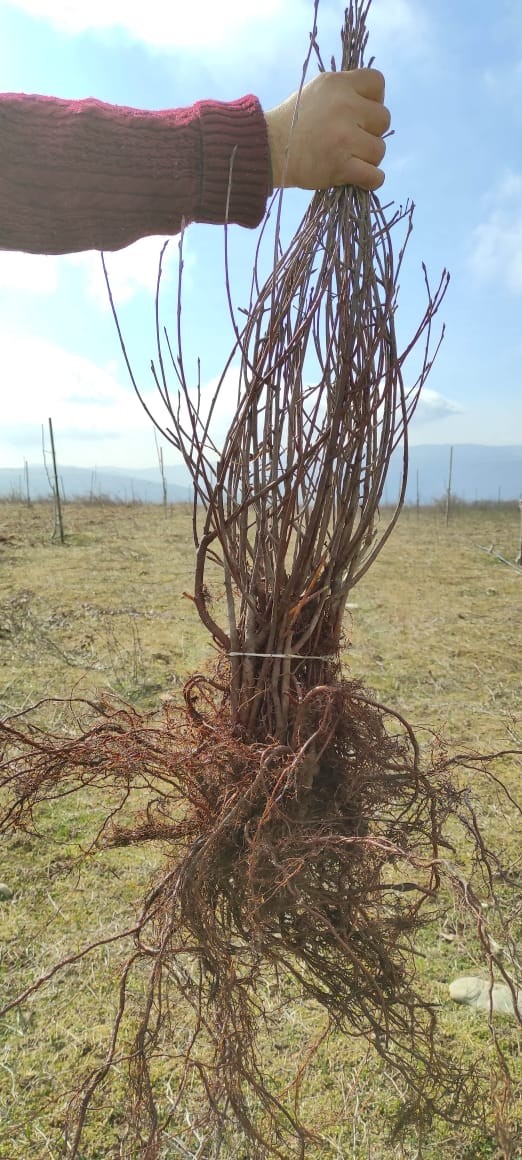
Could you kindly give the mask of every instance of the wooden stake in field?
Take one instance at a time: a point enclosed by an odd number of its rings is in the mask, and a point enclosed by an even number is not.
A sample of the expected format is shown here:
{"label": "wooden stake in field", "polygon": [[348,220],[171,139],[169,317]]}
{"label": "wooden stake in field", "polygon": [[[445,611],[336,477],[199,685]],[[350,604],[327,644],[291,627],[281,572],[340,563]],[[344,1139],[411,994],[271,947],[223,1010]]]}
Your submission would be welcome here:
{"label": "wooden stake in field", "polygon": [[159,443],[156,430],[154,430],[154,435],[162,486],[162,496],[163,508],[165,517],[167,516],[168,490],[167,481],[164,463],[163,449]]}
{"label": "wooden stake in field", "polygon": [[522,496],[519,500],[520,518],[520,549],[517,557],[515,562],[519,565],[522,565]]}
{"label": "wooden stake in field", "polygon": [[445,519],[446,527],[449,523],[451,506],[452,492],[451,494],[452,481],[453,459],[453,445],[450,449],[448,475],[448,479],[446,491]]}
{"label": "wooden stake in field", "polygon": [[24,459],[24,477],[25,485],[26,503],[28,507],[31,505],[30,491],[29,476],[29,471],[28,464],[26,459]]}
{"label": "wooden stake in field", "polygon": [[55,446],[52,419],[48,419],[53,469],[53,475],[54,485],[53,489],[57,515],[60,539],[62,546],[65,542],[64,529],[61,502]]}

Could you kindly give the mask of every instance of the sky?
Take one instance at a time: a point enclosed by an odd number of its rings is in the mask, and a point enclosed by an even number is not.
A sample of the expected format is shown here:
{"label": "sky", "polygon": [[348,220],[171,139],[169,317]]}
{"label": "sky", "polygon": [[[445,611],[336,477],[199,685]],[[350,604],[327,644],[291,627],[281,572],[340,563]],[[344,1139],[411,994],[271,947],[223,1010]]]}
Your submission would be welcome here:
{"label": "sky", "polygon": [[[445,338],[410,430],[411,443],[521,444],[522,436],[522,4],[516,0],[372,0],[369,51],[386,77],[386,96],[394,132],[388,141],[382,201],[403,204],[410,198],[415,204],[414,228],[401,278],[397,321],[402,335],[413,331],[424,309],[422,261],[435,286],[444,267],[450,269],[451,284],[436,322],[445,324]],[[313,0],[195,0],[191,3],[125,0],[0,0],[0,86],[3,91],[25,91],[78,99],[90,96],[112,103],[151,109],[189,105],[199,99],[231,100],[252,91],[269,110],[298,87],[313,16]],[[42,462],[42,428],[52,416],[59,461],[64,466],[145,468],[157,462],[153,428],[133,392],[120,351],[97,253],[52,258],[0,252],[0,467]],[[195,385],[199,356],[203,391],[210,396],[234,342],[224,294],[224,230],[191,224],[184,238],[183,319],[187,367]],[[134,372],[159,422],[165,419],[150,377],[150,360],[154,353],[154,293],[162,239],[148,238],[108,258],[110,279]],[[231,227],[229,233],[232,300],[236,310],[246,306],[257,232]],[[318,39],[325,62],[338,53],[345,4],[336,0],[320,0]],[[176,321],[178,242],[173,238],[167,254],[162,303],[164,322],[173,333]],[[289,190],[284,197],[284,229],[290,238],[308,204],[309,194]],[[218,420],[225,427],[234,396],[234,363]],[[177,463],[176,452],[163,441],[166,463]]]}

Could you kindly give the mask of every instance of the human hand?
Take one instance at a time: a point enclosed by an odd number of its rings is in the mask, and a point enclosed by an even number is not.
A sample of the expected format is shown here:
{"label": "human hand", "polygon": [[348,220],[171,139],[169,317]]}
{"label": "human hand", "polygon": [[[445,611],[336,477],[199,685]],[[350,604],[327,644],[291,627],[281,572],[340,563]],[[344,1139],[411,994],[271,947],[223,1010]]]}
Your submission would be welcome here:
{"label": "human hand", "polygon": [[322,189],[349,184],[368,190],[378,189],[384,181],[384,172],[379,167],[385,153],[386,146],[383,137],[390,125],[390,113],[384,105],[384,76],[376,69],[321,73],[303,87],[294,122],[294,113],[298,94],[294,93],[283,103],[265,114],[267,124],[274,187],[298,187],[308,189]]}

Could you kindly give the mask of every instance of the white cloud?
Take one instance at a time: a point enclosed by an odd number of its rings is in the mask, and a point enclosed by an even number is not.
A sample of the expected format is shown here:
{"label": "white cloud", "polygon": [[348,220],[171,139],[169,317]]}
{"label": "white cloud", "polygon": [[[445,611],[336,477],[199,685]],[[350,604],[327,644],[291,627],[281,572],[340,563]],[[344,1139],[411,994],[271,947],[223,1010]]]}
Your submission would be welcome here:
{"label": "white cloud", "polygon": [[129,391],[122,386],[112,370],[107,369],[46,339],[24,334],[0,333],[3,373],[11,388],[2,396],[2,415],[4,424],[26,422],[29,417],[39,423],[49,415],[53,416],[57,425],[62,428],[89,428],[101,431],[127,417],[121,414],[122,407],[129,404]]}
{"label": "white cloud", "polygon": [[[92,0],[86,5],[73,0],[9,0],[10,4],[72,35],[90,31],[122,30],[133,40],[162,51],[179,48],[201,54],[210,48],[221,48],[228,55],[239,46],[257,56],[269,45],[272,57],[278,46],[284,45],[286,51],[302,37],[303,56],[308,47],[307,38],[313,19],[312,0],[256,0],[255,4],[244,0],[224,0],[223,4],[212,0],[198,0],[192,3],[172,3],[165,5],[164,0],[149,0],[145,5],[139,0]],[[390,44],[399,45],[409,55],[425,43],[425,18],[418,0],[374,0],[369,21],[373,43],[370,50],[389,53]],[[319,9],[319,34],[323,46],[332,33],[338,34],[342,20],[342,7],[334,0],[322,0]],[[249,47],[246,36],[252,39]]]}
{"label": "white cloud", "polygon": [[31,458],[40,453],[42,427],[51,416],[62,461],[88,465],[109,461],[109,454],[119,446],[122,452],[129,438],[133,441],[149,429],[150,425],[130,387],[125,388],[111,369],[98,366],[89,359],[73,353],[47,340],[29,335],[0,332],[3,381],[10,387],[2,393],[2,422],[0,432],[0,457],[3,465],[18,463],[22,457]]}
{"label": "white cloud", "polygon": [[[3,380],[10,387],[2,395],[0,437],[0,461],[3,466],[18,466],[24,459],[41,461],[42,424],[47,434],[48,417],[52,418],[59,459],[62,464],[93,467],[97,465],[148,467],[155,458],[153,427],[126,379],[125,367],[101,366],[50,341],[28,335],[0,331]],[[233,367],[228,370],[213,413],[210,429],[211,437],[219,448],[222,443],[237,405],[239,369]],[[200,414],[203,421],[207,418],[218,380],[214,379],[202,386]],[[153,389],[146,398],[158,421],[168,426],[169,420],[156,393]],[[180,461],[173,448],[169,454],[169,462]]]}
{"label": "white cloud", "polygon": [[515,293],[522,293],[522,175],[509,173],[494,191],[490,193],[486,199],[487,211],[485,218],[474,230],[472,239],[470,259],[471,269],[479,283],[499,282],[506,288]]}
{"label": "white cloud", "polygon": [[[121,363],[100,366],[49,341],[26,334],[0,332],[3,378],[6,389],[2,392],[0,435],[0,462],[5,466],[22,467],[24,458],[31,463],[42,463],[42,424],[48,445],[47,422],[49,415],[53,420],[59,463],[100,469],[104,466],[132,468],[149,467],[157,462],[152,425],[127,382],[126,373]],[[429,426],[429,442],[507,442],[504,413],[497,408],[491,415],[482,408],[464,410],[458,403],[434,390],[424,389],[410,432],[413,443],[425,441]],[[212,419],[211,435],[215,445],[221,447],[237,405],[239,368],[233,365],[227,372]],[[206,418],[218,381],[213,378],[202,386],[201,417]],[[168,419],[154,390],[146,396],[158,420],[168,426]],[[167,463],[179,463],[179,455],[162,440]],[[510,410],[511,430],[515,430],[518,410]]]}
{"label": "white cloud", "polygon": [[20,291],[38,294],[48,294],[57,290],[60,259],[56,257],[4,251],[0,251],[0,287],[13,291]]}
{"label": "white cloud", "polygon": [[201,49],[210,45],[226,44],[259,25],[271,21],[281,7],[283,0],[257,0],[255,5],[246,3],[242,0],[232,0],[219,4],[212,0],[200,0],[196,3],[175,3],[165,4],[164,0],[149,0],[145,4],[138,0],[92,0],[86,5],[74,0],[10,0],[11,4],[73,35],[90,30],[122,29],[133,39],[164,50],[174,47]]}
{"label": "white cloud", "polygon": [[422,425],[462,413],[463,409],[461,405],[436,391],[428,388],[424,388],[421,393],[420,399],[414,415],[413,423],[416,425]]}
{"label": "white cloud", "polygon": [[[99,252],[91,251],[63,256],[47,256],[5,251],[0,251],[0,289],[39,295],[53,294],[58,288],[61,276],[65,271],[67,265],[79,271],[85,279],[85,290],[88,297],[104,307],[108,306],[108,298]],[[145,291],[153,300],[156,290],[160,254],[165,238],[147,237],[122,250],[106,255],[106,264],[109,272],[112,291],[116,301],[121,304],[128,302],[140,292]],[[172,238],[163,260],[163,286],[171,283],[178,276],[179,244],[178,239]],[[189,250],[186,235],[183,244],[184,276],[184,287],[191,285],[191,274],[196,262],[195,251]]]}
{"label": "white cloud", "polygon": [[[105,255],[113,299],[120,304],[127,302],[141,291],[146,291],[153,300],[156,292],[160,253],[165,239],[157,237],[147,237],[124,249]],[[94,251],[70,255],[66,261],[82,272],[86,280],[86,291],[89,297],[102,306],[108,306],[108,296],[99,253]],[[172,281],[178,270],[179,243],[175,238],[169,244],[163,260],[162,286]],[[185,284],[195,263],[195,254],[188,250],[186,236],[183,245],[184,272]]]}

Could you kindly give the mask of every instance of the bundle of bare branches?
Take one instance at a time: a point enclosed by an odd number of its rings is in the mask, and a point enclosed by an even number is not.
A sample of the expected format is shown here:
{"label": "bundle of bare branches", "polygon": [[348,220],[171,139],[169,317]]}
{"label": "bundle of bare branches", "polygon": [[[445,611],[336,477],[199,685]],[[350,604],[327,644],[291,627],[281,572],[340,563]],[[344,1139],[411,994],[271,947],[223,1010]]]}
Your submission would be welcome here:
{"label": "bundle of bare branches", "polygon": [[[210,437],[212,412],[226,383],[226,369],[205,418],[185,376],[181,343],[174,363],[185,407],[179,410],[179,394],[172,406],[160,340],[155,378],[173,424],[163,433],[183,455],[205,513],[202,527],[196,530],[197,557],[195,595],[199,616],[231,664],[230,717],[251,739],[273,737],[294,749],[302,716],[301,701],[308,692],[332,681],[339,669],[339,654],[347,596],[372,563],[395,525],[403,501],[407,469],[407,425],[435,356],[430,347],[432,323],[448,285],[445,270],[433,295],[425,273],[428,306],[415,334],[401,352],[398,348],[395,329],[399,273],[412,224],[412,205],[386,216],[377,196],[347,187],[316,195],[287,250],[276,261],[266,283],[259,289],[256,266],[247,324],[237,340],[241,358],[237,411],[216,464],[217,449]],[[342,69],[353,69],[364,65],[368,3],[357,2],[347,11],[343,37]],[[400,447],[403,458],[402,483],[394,516],[379,530],[377,518],[391,455]],[[209,609],[205,567],[208,558],[220,565],[226,596],[227,623],[219,624]],[[403,365],[420,343],[423,350],[413,386],[404,387]],[[404,227],[397,260],[392,239],[400,225]],[[274,246],[281,248],[278,227]]]}
{"label": "bundle of bare branches", "polygon": [[[169,389],[159,317],[155,378],[170,417],[164,433],[182,453],[194,480],[195,604],[220,654],[212,669],[187,681],[184,708],[166,711],[160,721],[106,703],[97,707],[97,721],[70,738],[43,736],[26,718],[4,723],[3,780],[13,793],[1,827],[28,825],[37,804],[79,786],[108,785],[116,796],[98,844],[165,843],[166,862],[131,933],[136,944],[122,975],[119,1011],[105,1065],[89,1075],[71,1110],[67,1155],[78,1156],[87,1107],[122,1057],[118,1036],[134,969],[148,966],[147,996],[128,1058],[131,1083],[129,1156],[159,1156],[162,1137],[196,1074],[202,1095],[199,1123],[210,1125],[215,1156],[231,1121],[248,1140],[248,1157],[303,1155],[310,1132],[298,1111],[299,1072],[292,1103],[262,1071],[257,1036],[269,1017],[259,991],[263,978],[292,979],[304,997],[323,1006],[329,1026],[366,1038],[403,1079],[409,1094],[402,1120],[421,1123],[436,1113],[456,1121],[481,1117],[480,1075],[466,1072],[455,1052],[449,1058],[436,1040],[434,1010],[416,987],[412,941],[421,924],[435,917],[443,886],[478,927],[483,957],[509,981],[509,972],[492,947],[480,901],[440,851],[448,818],[471,839],[485,892],[493,898],[492,855],[478,830],[475,816],[450,776],[454,763],[441,752],[422,759],[414,732],[400,715],[381,705],[358,683],[342,676],[340,658],[347,596],[375,559],[398,517],[407,480],[407,424],[433,361],[431,326],[448,284],[445,271],[432,294],[425,272],[427,307],[413,338],[399,351],[395,331],[399,271],[412,225],[412,206],[388,213],[375,195],[347,188],[317,195],[285,252],[276,229],[277,258],[269,277],[260,287],[256,268],[246,326],[236,335],[241,364],[237,409],[223,448],[214,447],[210,420],[226,374],[206,415],[185,377],[181,343],[176,357],[166,339],[179,386],[175,396]],[[352,0],[342,32],[342,69],[365,64],[368,0]],[[403,481],[395,513],[384,527],[377,515],[391,455],[402,448]],[[165,1052],[178,1069],[178,1095],[162,1120],[158,1107],[154,1068]],[[133,789],[148,791],[149,806],[130,823],[118,816]],[[191,1041],[178,1042],[175,1011],[183,1001],[194,1012]],[[211,599],[218,565],[226,617],[220,622]],[[413,350],[420,352],[413,385],[406,389],[403,366]],[[488,770],[492,757],[470,760],[473,769]],[[393,237],[399,228],[401,239],[395,258]]]}

